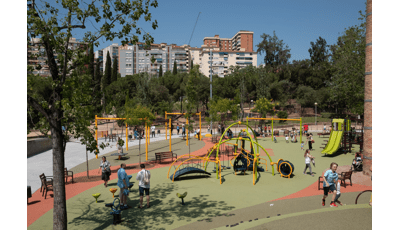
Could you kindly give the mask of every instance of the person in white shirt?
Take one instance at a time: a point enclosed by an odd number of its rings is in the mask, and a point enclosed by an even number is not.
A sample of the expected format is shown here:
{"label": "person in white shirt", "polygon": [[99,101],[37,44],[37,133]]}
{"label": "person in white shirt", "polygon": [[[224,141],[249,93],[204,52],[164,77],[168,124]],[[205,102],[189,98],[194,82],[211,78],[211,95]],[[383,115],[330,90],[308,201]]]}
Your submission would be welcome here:
{"label": "person in white shirt", "polygon": [[304,156],[305,158],[305,162],[306,166],[303,172],[303,174],[306,174],[306,171],[308,167],[310,171],[310,175],[313,176],[315,175],[312,173],[312,169],[310,164],[312,159],[314,159],[314,157],[310,154],[310,150],[306,150]]}
{"label": "person in white shirt", "polygon": [[155,137],[155,127],[153,124],[151,127],[151,133],[152,137]]}
{"label": "person in white shirt", "polygon": [[147,170],[145,170],[145,166],[146,165],[142,164],[139,166],[141,167],[141,171],[138,172],[136,179],[137,180],[139,181],[139,187],[140,203],[138,207],[138,208],[142,208],[143,198],[144,193],[146,193],[147,208],[150,208],[150,203],[149,205],[150,199],[149,193],[150,187],[150,179],[151,175],[149,171]]}
{"label": "person in white shirt", "polygon": [[341,194],[340,189],[340,182],[337,182],[337,184],[336,188],[337,194],[334,200],[334,202],[336,202],[342,206],[343,206],[342,202],[337,199],[339,198]]}
{"label": "person in white shirt", "polygon": [[199,126],[196,132],[197,137],[198,135],[198,140],[200,140],[200,129]]}
{"label": "person in white shirt", "polygon": [[285,138],[287,144],[288,142],[289,144],[289,138],[287,134]]}

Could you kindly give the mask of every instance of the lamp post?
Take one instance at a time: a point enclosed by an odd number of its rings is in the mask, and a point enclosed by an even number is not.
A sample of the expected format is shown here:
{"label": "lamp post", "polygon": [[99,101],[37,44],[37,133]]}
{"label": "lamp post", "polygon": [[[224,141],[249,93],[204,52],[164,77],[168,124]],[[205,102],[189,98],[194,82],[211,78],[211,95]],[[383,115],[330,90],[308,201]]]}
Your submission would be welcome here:
{"label": "lamp post", "polygon": [[[238,110],[240,110],[240,104],[237,104]],[[239,123],[237,127],[238,127],[239,130]],[[236,127],[235,129],[235,134],[236,132]],[[241,119],[239,118],[238,116],[239,120]],[[239,112],[238,114],[240,114]]]}
{"label": "lamp post", "polygon": [[315,125],[317,125],[317,102],[315,102]]}
{"label": "lamp post", "polygon": [[251,112],[251,108],[253,103],[253,100],[251,100],[249,111],[249,114]]}

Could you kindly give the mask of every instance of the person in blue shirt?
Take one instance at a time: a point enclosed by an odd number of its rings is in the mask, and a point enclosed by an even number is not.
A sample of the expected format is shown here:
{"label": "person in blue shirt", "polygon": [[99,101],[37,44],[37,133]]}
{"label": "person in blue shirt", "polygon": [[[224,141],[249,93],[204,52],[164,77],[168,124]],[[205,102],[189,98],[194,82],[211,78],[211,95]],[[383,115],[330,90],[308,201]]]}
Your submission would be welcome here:
{"label": "person in blue shirt", "polygon": [[179,130],[180,132],[179,127],[179,123],[176,128],[177,130],[177,135],[179,135]]}
{"label": "person in blue shirt", "polygon": [[118,180],[117,185],[120,189],[120,193],[119,196],[121,204],[121,211],[122,209],[126,209],[128,208],[127,201],[127,196],[124,192],[124,190],[128,189],[128,183],[129,179],[127,174],[125,170],[126,166],[126,164],[122,163],[120,168],[117,173],[118,177]]}
{"label": "person in blue shirt", "polygon": [[186,132],[185,133],[186,129],[185,131],[185,126],[183,124],[182,131],[182,135],[185,136]]}
{"label": "person in blue shirt", "polygon": [[338,166],[338,164],[334,162],[333,161],[330,165],[330,169],[326,171],[323,177],[323,185],[324,193],[322,201],[322,206],[325,206],[325,199],[328,195],[329,190],[332,191],[333,195],[332,196],[332,200],[330,204],[330,207],[337,207],[337,206],[334,201],[337,193],[336,185],[338,181],[338,175],[336,171]]}

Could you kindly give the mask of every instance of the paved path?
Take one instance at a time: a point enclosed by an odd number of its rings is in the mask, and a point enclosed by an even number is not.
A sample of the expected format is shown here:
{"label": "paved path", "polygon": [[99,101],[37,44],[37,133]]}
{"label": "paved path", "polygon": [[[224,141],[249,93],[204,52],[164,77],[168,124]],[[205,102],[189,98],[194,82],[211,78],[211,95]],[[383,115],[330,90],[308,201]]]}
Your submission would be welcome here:
{"label": "paved path", "polygon": [[[45,173],[45,175],[53,175],[52,158],[52,150],[46,151],[28,158],[27,161],[27,185],[31,187],[33,193],[40,188],[41,183],[39,177],[40,174]],[[65,166],[68,170],[86,161],[85,146],[80,144],[77,140],[76,142],[68,142],[66,147],[65,154]],[[115,146],[117,142],[109,142],[110,146],[105,148],[104,150],[100,150],[99,156],[103,155],[116,150]],[[151,138],[150,143],[161,140],[165,140],[165,135],[156,135],[156,138]],[[139,140],[135,140],[128,143],[128,148],[139,144]],[[91,153],[88,153],[88,159],[95,159],[95,154]],[[172,138],[177,138],[182,137],[177,135],[172,135]],[[99,143],[105,140],[103,138],[99,138]],[[144,139],[140,142],[143,143]]]}

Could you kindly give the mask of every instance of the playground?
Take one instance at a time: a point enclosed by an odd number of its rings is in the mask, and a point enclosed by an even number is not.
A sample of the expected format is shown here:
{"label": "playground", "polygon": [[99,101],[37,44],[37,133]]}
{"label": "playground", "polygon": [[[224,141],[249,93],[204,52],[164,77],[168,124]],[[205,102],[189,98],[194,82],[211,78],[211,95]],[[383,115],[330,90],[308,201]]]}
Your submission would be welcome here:
{"label": "playground", "polygon": [[[101,179],[85,181],[87,163],[83,162],[70,170],[74,172],[74,183],[66,183],[68,229],[224,229],[228,228],[247,229],[303,229],[320,226],[326,229],[372,229],[372,208],[368,204],[372,193],[368,192],[360,196],[356,205],[355,202],[357,195],[364,190],[372,190],[372,184],[369,177],[362,175],[362,172],[352,172],[352,185],[346,180],[346,186],[341,186],[341,202],[346,205],[337,207],[321,206],[322,190],[318,190],[318,178],[328,169],[331,162],[339,163],[338,173],[349,171],[356,152],[360,149],[356,144],[352,151],[345,154],[339,151],[331,154],[325,154],[321,152],[338,141],[326,136],[318,137],[317,131],[312,131],[314,139],[312,154],[315,158],[314,177],[303,173],[305,165],[304,152],[301,148],[300,141],[296,143],[286,142],[284,133],[279,133],[275,143],[271,137],[254,136],[251,127],[245,127],[231,139],[219,138],[217,143],[213,142],[211,137],[202,136],[201,140],[190,138],[188,142],[180,138],[161,140],[148,144],[147,149],[148,158],[146,162],[146,142],[142,141],[140,148],[142,155],[139,156],[139,146],[129,147],[123,160],[112,154],[116,153],[116,149],[104,155],[111,164],[112,173],[106,189]],[[113,216],[105,205],[114,201],[110,188],[117,188],[117,171],[121,162],[127,164],[126,173],[132,176],[131,182],[133,186],[128,197],[128,204],[131,208],[121,211],[122,222],[113,226]],[[53,199],[48,196],[46,200],[37,189],[29,199],[28,210],[28,229],[52,229],[52,214]],[[136,174],[140,170],[139,161],[146,164],[146,169],[151,170],[150,208],[138,209],[139,198]],[[89,175],[99,177],[98,169],[100,158],[88,160]],[[155,153],[168,151],[171,149],[178,159],[155,160]],[[189,168],[196,169],[189,173],[182,173],[178,176],[172,176]],[[182,199],[177,197],[177,193],[188,194]],[[99,197],[95,199],[92,194],[100,193]],[[331,200],[331,192],[326,200]],[[226,149],[232,150],[228,155]],[[304,150],[309,146],[305,143]]]}

